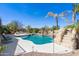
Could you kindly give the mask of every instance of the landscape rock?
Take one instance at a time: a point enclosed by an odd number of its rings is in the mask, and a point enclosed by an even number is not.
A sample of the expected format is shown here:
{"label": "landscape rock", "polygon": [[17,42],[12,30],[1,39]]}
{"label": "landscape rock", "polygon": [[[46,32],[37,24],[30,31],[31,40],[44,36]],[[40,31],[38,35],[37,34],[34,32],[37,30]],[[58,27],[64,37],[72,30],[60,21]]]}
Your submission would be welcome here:
{"label": "landscape rock", "polygon": [[54,40],[54,42],[57,42],[55,43],[60,44],[62,42],[63,36],[66,32],[66,30],[67,29],[63,28],[59,30],[58,31]]}
{"label": "landscape rock", "polygon": [[58,31],[58,35],[57,33],[55,40],[54,38],[55,42],[55,43],[59,44],[65,47],[69,48],[73,50],[75,50],[78,43],[77,44],[76,38],[76,34],[77,34],[75,29],[71,30],[65,30],[65,28],[61,29]]}

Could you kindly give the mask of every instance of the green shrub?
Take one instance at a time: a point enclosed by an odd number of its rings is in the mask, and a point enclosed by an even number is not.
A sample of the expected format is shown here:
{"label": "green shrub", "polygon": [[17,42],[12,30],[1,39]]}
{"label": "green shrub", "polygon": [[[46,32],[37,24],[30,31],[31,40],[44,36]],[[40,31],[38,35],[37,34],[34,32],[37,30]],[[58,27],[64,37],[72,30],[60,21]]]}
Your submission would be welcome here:
{"label": "green shrub", "polygon": [[2,46],[4,45],[0,46],[0,53],[4,51],[6,48],[6,46]]}
{"label": "green shrub", "polygon": [[75,27],[77,33],[79,33],[79,21],[77,21],[76,25],[76,29]]}
{"label": "green shrub", "polygon": [[74,24],[70,25],[69,25],[64,28],[66,29],[70,29],[68,28],[72,29],[76,28],[76,25]]}
{"label": "green shrub", "polygon": [[70,29],[75,29],[78,34],[79,32],[79,21],[75,22],[77,23],[64,27],[67,29],[72,28]]}

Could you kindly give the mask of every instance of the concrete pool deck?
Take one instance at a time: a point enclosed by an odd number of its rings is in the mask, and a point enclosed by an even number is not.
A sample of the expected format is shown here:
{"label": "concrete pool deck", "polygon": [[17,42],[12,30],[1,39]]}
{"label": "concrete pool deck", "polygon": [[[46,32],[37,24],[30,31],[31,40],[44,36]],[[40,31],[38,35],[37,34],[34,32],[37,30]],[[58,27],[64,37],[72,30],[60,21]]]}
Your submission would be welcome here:
{"label": "concrete pool deck", "polygon": [[67,53],[72,51],[72,49],[67,49],[69,48],[63,47],[62,46],[55,44],[57,43],[49,43],[41,45],[37,45],[33,43],[32,42],[27,40],[23,40],[22,38],[18,37],[17,36],[15,40],[14,38],[14,42],[7,44],[5,45],[8,47],[4,53],[7,53],[8,56],[13,55],[18,55],[23,53],[36,52],[49,53],[55,53],[60,54]]}
{"label": "concrete pool deck", "polygon": [[[23,40],[23,39],[18,37],[17,39],[19,40],[18,43],[26,52],[26,53],[34,51],[34,52],[38,52],[49,53],[57,53],[58,54],[67,53],[71,51],[73,50],[65,47],[60,46],[62,45],[58,45],[55,43],[49,43],[41,45],[37,45],[33,43],[32,42],[27,40]],[[15,54],[18,54],[17,49],[18,51],[18,46],[15,52]]]}

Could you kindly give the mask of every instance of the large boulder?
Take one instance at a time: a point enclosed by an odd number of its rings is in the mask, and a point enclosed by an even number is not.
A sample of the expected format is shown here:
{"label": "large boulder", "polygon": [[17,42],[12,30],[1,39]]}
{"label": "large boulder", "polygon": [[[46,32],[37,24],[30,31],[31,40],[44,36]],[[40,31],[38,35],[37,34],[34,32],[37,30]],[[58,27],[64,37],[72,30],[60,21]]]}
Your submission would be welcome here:
{"label": "large boulder", "polygon": [[66,47],[74,50],[75,48],[76,50],[76,31],[73,29],[72,31],[68,31],[67,36],[66,34],[63,38],[63,40],[61,44],[62,45]]}
{"label": "large boulder", "polygon": [[54,40],[55,43],[60,44],[62,41],[63,37],[66,32],[66,30],[67,29],[63,28],[59,30],[58,31]]}
{"label": "large boulder", "polygon": [[76,49],[77,42],[76,44],[77,40],[76,42],[76,33],[75,29],[71,30],[67,30],[64,28],[59,30],[57,36],[56,34],[55,43],[56,43],[68,48],[72,49],[72,50]]}

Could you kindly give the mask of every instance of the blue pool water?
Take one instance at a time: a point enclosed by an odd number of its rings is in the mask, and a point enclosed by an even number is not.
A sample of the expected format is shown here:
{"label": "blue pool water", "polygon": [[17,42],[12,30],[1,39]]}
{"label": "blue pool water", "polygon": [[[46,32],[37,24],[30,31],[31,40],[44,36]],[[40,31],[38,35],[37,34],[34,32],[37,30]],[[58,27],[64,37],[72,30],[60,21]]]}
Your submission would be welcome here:
{"label": "blue pool water", "polygon": [[20,37],[22,38],[22,39],[31,41],[35,44],[41,45],[42,44],[50,43],[53,42],[53,38],[49,37],[50,36],[46,36],[42,35],[44,36],[34,35],[27,35],[25,36]]}

